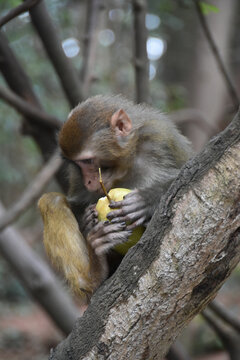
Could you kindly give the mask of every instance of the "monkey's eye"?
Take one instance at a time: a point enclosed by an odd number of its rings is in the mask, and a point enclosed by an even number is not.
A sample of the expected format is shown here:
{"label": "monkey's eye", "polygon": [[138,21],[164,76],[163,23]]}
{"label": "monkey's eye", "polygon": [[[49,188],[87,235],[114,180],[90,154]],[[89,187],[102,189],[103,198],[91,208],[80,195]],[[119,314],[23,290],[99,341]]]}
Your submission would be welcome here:
{"label": "monkey's eye", "polygon": [[86,159],[78,160],[78,162],[83,164],[90,165],[94,163],[94,159],[90,158],[88,159]]}

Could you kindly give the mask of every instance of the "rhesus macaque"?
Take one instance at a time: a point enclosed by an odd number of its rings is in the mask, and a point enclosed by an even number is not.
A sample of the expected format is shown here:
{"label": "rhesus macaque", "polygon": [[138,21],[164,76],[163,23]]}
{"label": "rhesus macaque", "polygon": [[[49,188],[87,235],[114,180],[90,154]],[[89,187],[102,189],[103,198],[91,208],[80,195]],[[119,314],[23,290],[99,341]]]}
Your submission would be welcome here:
{"label": "rhesus macaque", "polygon": [[[144,105],[136,105],[120,96],[95,96],[78,105],[69,115],[59,134],[59,144],[63,158],[68,162],[70,188],[67,199],[62,195],[57,193],[46,194],[39,200],[39,205],[44,221],[44,240],[46,249],[53,262],[64,274],[75,292],[79,295],[85,295],[89,297],[107,276],[109,269],[109,261],[114,258],[114,246],[126,241],[134,228],[140,225],[148,223],[162,196],[166,191],[170,184],[176,177],[182,165],[187,161],[191,154],[191,150],[187,139],[179,133],[172,122],[158,111]],[[99,167],[101,168],[103,181],[107,191],[118,186],[134,190],[118,202],[111,202],[110,207],[116,209],[108,214],[108,221],[98,222],[97,213],[95,209],[96,202],[103,194],[99,179]]]}

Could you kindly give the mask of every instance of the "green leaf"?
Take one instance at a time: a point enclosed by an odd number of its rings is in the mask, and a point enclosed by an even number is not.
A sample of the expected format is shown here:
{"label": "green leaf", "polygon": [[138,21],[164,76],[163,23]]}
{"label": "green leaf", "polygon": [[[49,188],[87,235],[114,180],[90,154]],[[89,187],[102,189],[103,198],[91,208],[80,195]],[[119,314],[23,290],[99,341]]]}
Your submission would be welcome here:
{"label": "green leaf", "polygon": [[213,5],[207,3],[203,1],[202,1],[198,4],[200,4],[201,10],[204,15],[208,15],[210,13],[217,13],[219,12],[219,8]]}

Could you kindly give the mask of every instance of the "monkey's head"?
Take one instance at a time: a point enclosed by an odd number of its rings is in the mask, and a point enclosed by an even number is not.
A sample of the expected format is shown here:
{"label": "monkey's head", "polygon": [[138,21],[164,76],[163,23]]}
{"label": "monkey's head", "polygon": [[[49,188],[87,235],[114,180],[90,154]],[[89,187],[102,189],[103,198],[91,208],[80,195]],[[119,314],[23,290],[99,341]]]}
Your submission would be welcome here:
{"label": "monkey's head", "polygon": [[136,143],[136,136],[132,128],[132,122],[123,108],[112,100],[121,98],[115,97],[96,96],[87,100],[79,105],[70,112],[68,119],[63,126],[59,134],[59,143],[63,156],[71,161],[81,169],[82,176],[85,187],[90,192],[101,191],[98,168],[101,167],[103,180],[105,186],[109,191],[118,179],[123,177],[127,169],[131,162],[131,154]]}

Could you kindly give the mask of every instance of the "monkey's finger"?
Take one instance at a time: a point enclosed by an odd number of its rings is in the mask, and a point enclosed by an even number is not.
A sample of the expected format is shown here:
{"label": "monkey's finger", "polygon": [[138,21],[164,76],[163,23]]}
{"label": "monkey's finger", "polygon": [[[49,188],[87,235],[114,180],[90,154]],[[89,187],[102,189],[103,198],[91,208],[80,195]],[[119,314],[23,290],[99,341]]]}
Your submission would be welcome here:
{"label": "monkey's finger", "polygon": [[108,235],[117,232],[115,233],[120,233],[126,228],[126,224],[125,223],[111,224],[111,223],[103,225],[103,223],[100,223],[94,227],[89,233],[87,239],[87,240],[93,247],[94,242],[98,239],[103,239],[103,241],[105,241],[104,238],[106,238],[106,240]]}
{"label": "monkey's finger", "polygon": [[146,214],[144,209],[141,210],[130,214],[128,214],[124,217],[122,217],[116,218],[111,221],[111,223],[119,223],[123,221],[127,223],[128,224],[127,227],[129,229],[133,229],[137,226],[142,225],[146,222],[147,218]]}
{"label": "monkey's finger", "polygon": [[123,231],[116,233],[112,233],[109,235],[95,240],[93,244],[92,245],[95,250],[95,253],[98,255],[105,253],[112,248],[118,244],[120,244],[126,242],[132,233],[131,229],[130,231]]}
{"label": "monkey's finger", "polygon": [[143,199],[141,198],[133,200],[134,199],[128,199],[117,202],[110,202],[112,203],[108,206],[112,209],[118,209],[123,211],[127,213],[128,212],[130,212],[136,209],[140,209],[145,207],[145,203]]}
{"label": "monkey's finger", "polygon": [[123,199],[126,202],[133,202],[131,201],[136,200],[138,201],[142,200],[142,198],[141,194],[139,190],[136,189],[132,191],[124,196]]}
{"label": "monkey's finger", "polygon": [[120,223],[118,223],[114,224],[110,223],[109,224],[105,224],[105,226],[99,227],[98,231],[96,233],[95,231],[95,236],[99,237],[104,236],[110,233],[119,232],[125,229],[126,227],[126,223],[124,222]]}
{"label": "monkey's finger", "polygon": [[92,205],[87,208],[86,209],[84,213],[83,219],[86,220],[93,217],[97,217],[98,215],[98,214],[95,208],[95,205]]}
{"label": "monkey's finger", "polygon": [[144,216],[140,218],[131,224],[127,226],[128,231],[129,230],[132,230],[137,227],[142,225],[146,227],[146,216]]}
{"label": "monkey's finger", "polygon": [[84,223],[86,224],[82,227],[82,231],[85,237],[86,237],[86,234],[89,234],[92,229],[98,224],[98,220],[96,219],[94,219],[88,223]]}
{"label": "monkey's finger", "polygon": [[84,217],[83,218],[83,223],[90,224],[88,223],[92,223],[96,218],[97,220],[97,214],[96,214],[93,212],[90,213]]}
{"label": "monkey's finger", "polygon": [[124,221],[131,224],[138,220],[142,218],[144,218],[145,221],[146,219],[146,214],[144,209],[137,211],[133,213],[128,214],[124,217],[121,219]]}
{"label": "monkey's finger", "polygon": [[130,193],[124,196],[123,200],[117,201],[111,201],[111,203],[109,205],[110,208],[120,208],[126,206],[131,205],[134,203],[138,205],[139,206],[144,206],[145,202],[144,200],[138,191],[137,190],[135,191]]}
{"label": "monkey's finger", "polygon": [[96,204],[93,204],[89,205],[87,208],[86,206],[85,213],[86,213],[90,212],[94,210],[95,210]]}
{"label": "monkey's finger", "polygon": [[146,213],[146,212],[145,208],[135,206],[135,204],[131,204],[130,206],[127,206],[121,209],[116,210],[111,212],[107,215],[107,217],[111,222],[111,220],[115,222],[129,221],[133,221],[140,217],[141,216]]}

